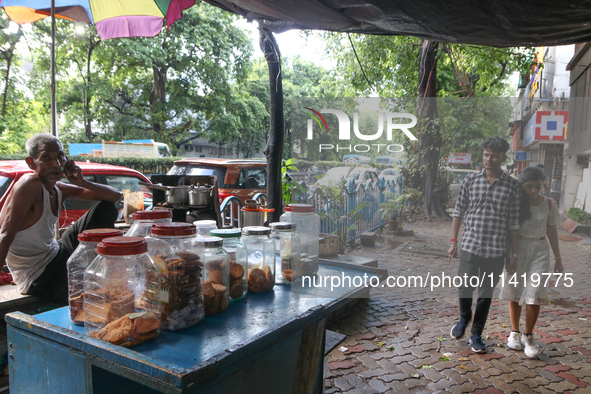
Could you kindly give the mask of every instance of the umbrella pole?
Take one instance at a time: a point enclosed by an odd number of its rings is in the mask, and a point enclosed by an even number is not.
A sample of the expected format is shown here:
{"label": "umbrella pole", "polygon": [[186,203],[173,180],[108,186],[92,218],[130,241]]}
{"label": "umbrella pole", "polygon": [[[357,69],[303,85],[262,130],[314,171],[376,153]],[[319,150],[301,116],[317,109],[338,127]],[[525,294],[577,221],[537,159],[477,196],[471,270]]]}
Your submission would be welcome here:
{"label": "umbrella pole", "polygon": [[56,99],[56,91],[55,76],[56,72],[55,53],[55,32],[56,28],[55,17],[55,0],[51,0],[51,65],[50,69],[51,77],[51,83],[50,87],[51,93],[51,134],[57,137],[57,122]]}

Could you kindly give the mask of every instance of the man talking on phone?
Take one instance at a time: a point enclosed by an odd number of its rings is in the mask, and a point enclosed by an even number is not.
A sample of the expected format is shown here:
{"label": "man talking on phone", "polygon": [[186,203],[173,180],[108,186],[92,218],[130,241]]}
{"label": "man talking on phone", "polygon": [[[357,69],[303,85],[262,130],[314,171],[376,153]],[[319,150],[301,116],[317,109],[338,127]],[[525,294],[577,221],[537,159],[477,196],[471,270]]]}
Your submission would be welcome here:
{"label": "man talking on phone", "polygon": [[[78,244],[78,234],[87,229],[102,228],[113,228],[119,212],[114,203],[121,199],[121,193],[112,187],[87,181],[83,176],[81,169],[72,160],[68,160],[59,139],[49,134],[38,134],[26,141],[27,156],[25,160],[32,173],[22,176],[13,187],[0,214],[0,269],[6,264],[11,272],[20,292],[24,294],[34,295],[61,305],[68,305],[68,295],[66,262]],[[59,217],[62,201],[68,198],[100,201],[66,230],[59,241],[54,238],[54,227]],[[65,176],[71,184],[59,182]]]}

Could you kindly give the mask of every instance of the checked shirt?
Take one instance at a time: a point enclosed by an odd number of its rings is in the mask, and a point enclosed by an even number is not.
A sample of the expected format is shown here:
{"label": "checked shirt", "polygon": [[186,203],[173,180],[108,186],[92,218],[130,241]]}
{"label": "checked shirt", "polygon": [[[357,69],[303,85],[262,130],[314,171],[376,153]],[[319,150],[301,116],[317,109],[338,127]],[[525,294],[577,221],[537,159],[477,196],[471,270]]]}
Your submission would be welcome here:
{"label": "checked shirt", "polygon": [[505,255],[505,246],[507,230],[518,230],[520,226],[518,221],[521,192],[520,182],[502,172],[500,178],[496,179],[489,185],[484,169],[480,172],[468,175],[465,179],[460,190],[455,208],[452,216],[463,218],[464,228],[460,249],[483,258],[491,258]]}

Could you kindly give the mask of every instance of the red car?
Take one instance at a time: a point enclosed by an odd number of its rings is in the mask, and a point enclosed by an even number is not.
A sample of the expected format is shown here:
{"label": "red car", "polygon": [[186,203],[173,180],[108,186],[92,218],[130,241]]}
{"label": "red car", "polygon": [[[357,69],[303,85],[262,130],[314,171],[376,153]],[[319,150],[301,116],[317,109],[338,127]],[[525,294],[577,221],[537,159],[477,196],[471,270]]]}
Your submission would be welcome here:
{"label": "red car", "polygon": [[[132,191],[144,191],[144,200],[148,199],[148,204],[151,204],[151,191],[144,186],[139,185],[138,182],[150,182],[144,175],[135,170],[124,167],[104,164],[83,162],[75,162],[82,170],[83,176],[88,180],[97,183],[105,184],[120,190],[126,189]],[[0,210],[1,210],[10,191],[15,182],[24,174],[33,172],[28,167],[24,160],[9,160],[5,161],[0,161]],[[59,220],[60,227],[66,227],[83,215],[96,202],[73,199],[66,199],[63,204]],[[123,205],[123,198],[116,204],[121,212]],[[68,183],[67,179],[63,178],[61,182]]]}

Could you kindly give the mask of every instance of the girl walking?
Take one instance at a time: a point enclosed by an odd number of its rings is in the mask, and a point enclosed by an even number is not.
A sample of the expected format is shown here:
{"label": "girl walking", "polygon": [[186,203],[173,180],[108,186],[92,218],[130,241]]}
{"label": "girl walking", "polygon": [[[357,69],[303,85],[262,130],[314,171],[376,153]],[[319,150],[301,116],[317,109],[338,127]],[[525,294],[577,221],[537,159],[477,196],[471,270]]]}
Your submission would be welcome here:
{"label": "girl walking", "polygon": [[[520,217],[521,226],[519,232],[519,251],[513,250],[511,257],[517,257],[517,262],[507,264],[507,276],[504,286],[501,291],[500,298],[509,300],[509,306],[511,325],[512,330],[508,339],[508,347],[515,350],[524,350],[526,356],[530,358],[537,358],[540,353],[533,336],[533,332],[540,310],[540,304],[549,304],[548,289],[545,285],[550,271],[550,257],[548,241],[554,255],[555,262],[553,272],[562,274],[563,268],[560,253],[556,226],[560,222],[557,205],[552,199],[539,194],[544,186],[545,176],[539,168],[533,167],[527,167],[521,173],[520,180],[523,190]],[[520,320],[522,308],[525,304],[525,325],[523,335],[520,335]]]}

